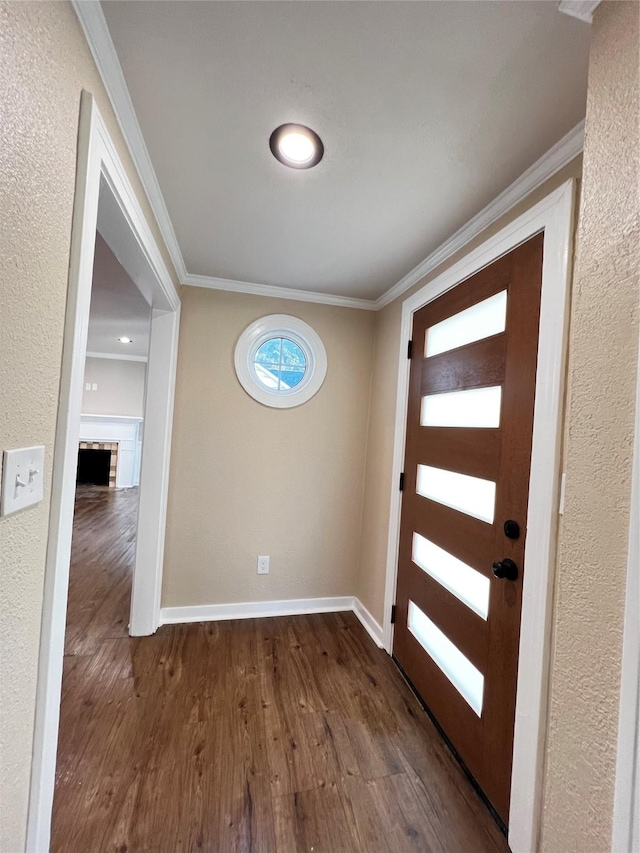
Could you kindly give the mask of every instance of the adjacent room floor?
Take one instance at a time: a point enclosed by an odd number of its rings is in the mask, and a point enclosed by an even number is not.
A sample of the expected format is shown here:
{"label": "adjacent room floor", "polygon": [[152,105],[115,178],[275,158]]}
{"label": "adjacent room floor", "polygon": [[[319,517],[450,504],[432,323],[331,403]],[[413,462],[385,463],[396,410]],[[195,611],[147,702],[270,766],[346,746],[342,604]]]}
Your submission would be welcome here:
{"label": "adjacent room floor", "polygon": [[162,627],[153,637],[131,639],[126,635],[135,534],[137,492],[90,488],[77,493],[53,827],[51,850],[71,853],[162,851],[268,851],[272,853],[359,851],[436,851],[440,853],[507,853],[505,839],[387,655],[376,647],[352,613],[276,618]]}

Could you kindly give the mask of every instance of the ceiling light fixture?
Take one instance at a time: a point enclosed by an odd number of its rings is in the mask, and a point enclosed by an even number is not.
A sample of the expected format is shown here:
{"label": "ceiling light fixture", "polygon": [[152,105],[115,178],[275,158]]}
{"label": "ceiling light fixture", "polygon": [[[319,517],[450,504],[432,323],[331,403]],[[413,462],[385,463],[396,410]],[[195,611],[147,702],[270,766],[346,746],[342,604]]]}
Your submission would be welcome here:
{"label": "ceiling light fixture", "polygon": [[324,146],[319,136],[311,129],[302,125],[292,124],[284,124],[275,129],[271,135],[269,142],[271,152],[278,161],[291,168],[298,169],[308,169],[318,164],[324,155]]}
{"label": "ceiling light fixture", "polygon": [[118,341],[125,344],[128,344],[134,342],[129,337],[125,336],[120,336],[122,337],[118,337]]}

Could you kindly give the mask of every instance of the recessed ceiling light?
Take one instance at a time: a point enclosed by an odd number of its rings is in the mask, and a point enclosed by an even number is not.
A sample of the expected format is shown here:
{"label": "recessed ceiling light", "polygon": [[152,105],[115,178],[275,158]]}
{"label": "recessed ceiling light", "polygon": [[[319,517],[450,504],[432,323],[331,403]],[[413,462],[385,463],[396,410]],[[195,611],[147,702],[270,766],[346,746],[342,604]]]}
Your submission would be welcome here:
{"label": "recessed ceiling light", "polygon": [[125,336],[120,336],[122,337],[118,337],[118,341],[122,343],[128,344],[134,342],[129,337]]}
{"label": "recessed ceiling light", "polygon": [[284,165],[297,169],[308,169],[318,164],[324,155],[324,147],[320,138],[314,131],[307,127],[295,124],[284,124],[274,130],[270,138],[270,149],[276,159]]}

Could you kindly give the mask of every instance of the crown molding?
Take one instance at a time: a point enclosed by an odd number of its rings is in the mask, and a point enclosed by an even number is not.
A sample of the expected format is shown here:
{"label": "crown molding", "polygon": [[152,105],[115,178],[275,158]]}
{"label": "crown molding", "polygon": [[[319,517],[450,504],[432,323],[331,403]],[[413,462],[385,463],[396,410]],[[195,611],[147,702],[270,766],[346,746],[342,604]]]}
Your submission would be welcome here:
{"label": "crown molding", "polygon": [[561,0],[558,5],[559,11],[582,21],[591,25],[593,18],[593,13],[602,0]]}
{"label": "crown molding", "polygon": [[187,274],[183,280],[183,284],[198,287],[277,298],[316,303],[365,310],[377,310],[377,302],[372,300],[308,291],[292,289],[281,286],[276,286],[191,274]]}
{"label": "crown molding", "polygon": [[[400,296],[464,246],[583,151],[584,121],[576,126],[509,187],[405,276],[376,300],[370,300],[247,282],[188,273],[136,115],[111,36],[98,0],[70,0],[82,27],[133,161],[150,203],[181,284],[242,293],[369,310],[379,310]],[[560,10],[588,21],[599,0],[561,0]]]}
{"label": "crown molding", "polygon": [[139,362],[148,362],[148,357],[144,356],[124,354],[108,353],[102,352],[86,351],[86,358],[103,359]]}
{"label": "crown molding", "polygon": [[237,292],[369,310],[376,310],[375,301],[292,289],[281,287],[188,274],[177,239],[143,136],[120,64],[99,0],[71,0],[74,9],[85,35],[129,151],[148,198],[181,284]]}
{"label": "crown molding", "polygon": [[461,249],[474,238],[496,221],[582,152],[584,144],[584,121],[582,121],[548,151],[503,192],[398,282],[376,300],[376,310],[380,310],[416,284],[428,274]]}
{"label": "crown molding", "polygon": [[147,196],[178,277],[182,281],[186,273],[186,267],[164,199],[136,115],[122,70],[99,0],[70,0],[83,30],[133,162]]}

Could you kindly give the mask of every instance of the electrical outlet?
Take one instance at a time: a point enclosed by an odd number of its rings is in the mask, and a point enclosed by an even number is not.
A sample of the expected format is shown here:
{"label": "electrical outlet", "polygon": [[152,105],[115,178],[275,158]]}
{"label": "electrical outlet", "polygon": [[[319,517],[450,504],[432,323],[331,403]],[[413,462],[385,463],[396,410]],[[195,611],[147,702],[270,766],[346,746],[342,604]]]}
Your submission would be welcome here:
{"label": "electrical outlet", "polygon": [[268,574],[269,570],[270,556],[258,556],[257,561],[257,574]]}

